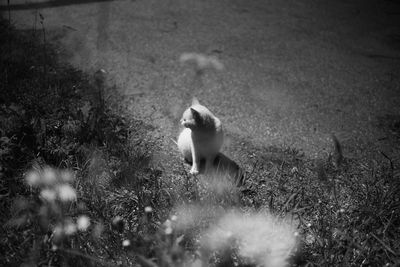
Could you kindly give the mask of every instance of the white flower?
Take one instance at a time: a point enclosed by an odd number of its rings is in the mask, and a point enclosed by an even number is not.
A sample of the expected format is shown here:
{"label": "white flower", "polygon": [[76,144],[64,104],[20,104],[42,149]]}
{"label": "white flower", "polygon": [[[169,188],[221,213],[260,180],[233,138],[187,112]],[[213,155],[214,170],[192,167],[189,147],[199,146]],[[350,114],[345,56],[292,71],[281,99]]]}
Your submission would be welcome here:
{"label": "white flower", "polygon": [[41,180],[40,176],[37,171],[30,171],[26,174],[25,179],[29,186],[38,186],[40,184]]}
{"label": "white flower", "polygon": [[268,213],[262,213],[246,214],[239,212],[230,212],[223,216],[219,221],[217,225],[211,227],[204,235],[202,243],[208,250],[213,251],[232,246],[233,241],[238,244],[238,256],[245,259],[251,259],[259,266],[265,266],[276,267],[287,266],[287,259],[296,246],[296,238],[293,230],[293,226],[284,221],[279,219]]}
{"label": "white flower", "polygon": [[69,185],[67,184],[59,184],[56,189],[59,199],[64,202],[70,201],[74,201],[77,198],[75,190]]}
{"label": "white flower", "polygon": [[41,190],[40,196],[44,199],[50,202],[55,200],[56,196],[56,192],[54,190],[50,189],[45,189]]}
{"label": "white flower", "polygon": [[76,233],[77,229],[76,225],[73,222],[69,221],[64,225],[64,231],[66,235],[72,235]]}
{"label": "white flower", "polygon": [[77,220],[77,228],[81,231],[86,231],[87,229],[90,225],[90,220],[88,216],[84,215],[80,216]]}
{"label": "white flower", "polygon": [[164,222],[164,225],[167,227],[171,227],[172,225],[171,221],[168,219]]}
{"label": "white flower", "polygon": [[165,234],[169,235],[170,234],[173,232],[172,223],[168,218],[164,223],[165,228],[166,226],[165,230]]}
{"label": "white flower", "polygon": [[153,211],[152,207],[150,206],[146,206],[148,207],[144,207],[146,208],[144,209],[146,213],[149,213]]}
{"label": "white flower", "polygon": [[165,230],[165,234],[168,235],[172,234],[173,230],[172,227],[167,227]]}
{"label": "white flower", "polygon": [[45,167],[42,174],[42,182],[46,185],[50,186],[54,185],[57,181],[57,176],[55,170],[49,167]]}
{"label": "white flower", "polygon": [[125,241],[124,239],[122,243],[123,247],[127,247],[130,246],[131,243],[130,240],[126,239]]}
{"label": "white flower", "polygon": [[178,217],[176,215],[172,215],[171,217],[171,221],[176,221]]}

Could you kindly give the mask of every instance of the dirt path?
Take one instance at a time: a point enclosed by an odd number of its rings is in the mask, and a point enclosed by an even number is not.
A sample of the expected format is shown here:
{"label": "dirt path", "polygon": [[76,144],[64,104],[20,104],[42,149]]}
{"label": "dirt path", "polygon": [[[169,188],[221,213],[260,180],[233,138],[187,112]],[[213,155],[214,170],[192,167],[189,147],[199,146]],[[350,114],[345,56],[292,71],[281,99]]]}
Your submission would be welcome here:
{"label": "dirt path", "polygon": [[[346,156],[353,157],[384,151],[389,157],[398,153],[400,131],[400,5],[394,1],[385,1],[233,0],[141,0],[135,1],[118,1],[78,4],[52,6],[51,2],[43,2],[39,5],[16,5],[10,15],[19,28],[31,28],[35,23],[36,7],[44,17],[44,24],[51,41],[58,42],[66,48],[59,53],[77,67],[90,71],[104,68],[123,94],[131,102],[131,114],[149,119],[157,128],[157,134],[165,137],[166,150],[171,149],[170,137],[177,137],[179,116],[195,95],[212,110],[224,123],[228,138],[223,150],[237,159],[242,140],[250,141],[256,146],[292,146],[302,150],[312,157],[325,154],[331,147],[330,134],[335,133],[342,142]],[[178,63],[182,52],[199,52],[217,56],[226,66],[222,72],[205,74],[202,87],[193,84],[193,70]]]}

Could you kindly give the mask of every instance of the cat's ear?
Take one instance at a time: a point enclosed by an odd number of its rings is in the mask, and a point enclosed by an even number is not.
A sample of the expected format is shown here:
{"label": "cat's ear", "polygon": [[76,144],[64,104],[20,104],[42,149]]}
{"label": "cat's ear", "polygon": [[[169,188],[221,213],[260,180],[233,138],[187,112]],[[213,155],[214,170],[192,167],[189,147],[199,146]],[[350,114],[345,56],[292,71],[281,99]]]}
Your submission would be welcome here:
{"label": "cat's ear", "polygon": [[192,105],[199,105],[200,104],[197,98],[195,97],[193,97],[192,101]]}
{"label": "cat's ear", "polygon": [[198,121],[201,117],[199,112],[192,108],[190,108],[192,114],[195,121]]}

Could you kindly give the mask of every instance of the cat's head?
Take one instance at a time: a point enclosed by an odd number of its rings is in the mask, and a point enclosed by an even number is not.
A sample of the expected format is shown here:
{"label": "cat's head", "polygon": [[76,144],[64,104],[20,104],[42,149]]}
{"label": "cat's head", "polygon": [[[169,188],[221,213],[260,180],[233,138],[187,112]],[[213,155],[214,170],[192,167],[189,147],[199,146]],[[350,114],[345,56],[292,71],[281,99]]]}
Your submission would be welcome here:
{"label": "cat's head", "polygon": [[187,128],[194,129],[198,126],[201,120],[201,117],[198,111],[197,111],[192,107],[190,107],[184,112],[182,117],[180,121],[183,126]]}

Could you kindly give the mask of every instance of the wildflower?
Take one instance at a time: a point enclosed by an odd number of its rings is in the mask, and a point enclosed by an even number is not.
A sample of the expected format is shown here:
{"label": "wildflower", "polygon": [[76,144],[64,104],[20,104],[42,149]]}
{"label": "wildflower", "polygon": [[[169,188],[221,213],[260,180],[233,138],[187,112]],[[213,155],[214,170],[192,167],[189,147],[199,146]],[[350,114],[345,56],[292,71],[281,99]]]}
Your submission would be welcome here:
{"label": "wildflower", "polygon": [[77,219],[77,226],[78,230],[82,231],[86,231],[87,229],[90,225],[90,220],[88,216],[83,215],[81,216]]}
{"label": "wildflower", "polygon": [[202,242],[204,247],[211,251],[229,248],[234,240],[238,245],[238,256],[245,259],[250,259],[255,262],[258,266],[286,266],[288,255],[295,250],[296,240],[292,230],[292,226],[281,221],[269,214],[244,214],[237,212],[231,212],[221,218],[219,222],[216,226],[210,228],[208,232],[204,235]]}
{"label": "wildflower", "polygon": [[150,206],[146,206],[148,207],[144,207],[146,208],[144,209],[146,213],[149,213],[153,211],[152,207]]}
{"label": "wildflower", "polygon": [[76,225],[71,221],[68,221],[64,226],[64,231],[66,235],[72,235],[76,233],[77,229]]}
{"label": "wildflower", "polygon": [[173,232],[172,226],[172,222],[171,221],[167,219],[164,223],[165,228],[166,226],[165,230],[165,234],[169,235],[170,234]]}
{"label": "wildflower", "polygon": [[126,239],[125,241],[124,239],[122,243],[123,247],[127,247],[130,246],[131,243],[130,240]]}
{"label": "wildflower", "polygon": [[55,170],[49,167],[47,167],[43,170],[42,179],[43,184],[50,186],[54,185],[57,181],[57,176]]}
{"label": "wildflower", "polygon": [[26,174],[25,179],[28,185],[33,186],[38,186],[40,184],[41,180],[40,175],[35,171],[30,171]]}
{"label": "wildflower", "polygon": [[174,216],[171,216],[171,221],[176,221],[177,220],[177,216],[176,215],[172,215]]}
{"label": "wildflower", "polygon": [[59,184],[56,189],[58,194],[59,199],[64,202],[70,201],[74,201],[77,198],[75,190],[69,185],[67,184]]}
{"label": "wildflower", "polygon": [[172,234],[173,230],[172,227],[167,227],[165,230],[165,234],[168,235]]}
{"label": "wildflower", "polygon": [[171,221],[168,219],[164,222],[164,225],[167,227],[171,227],[172,225]]}
{"label": "wildflower", "polygon": [[54,190],[50,189],[45,189],[41,190],[40,196],[44,199],[50,202],[54,201],[56,197],[56,192]]}

